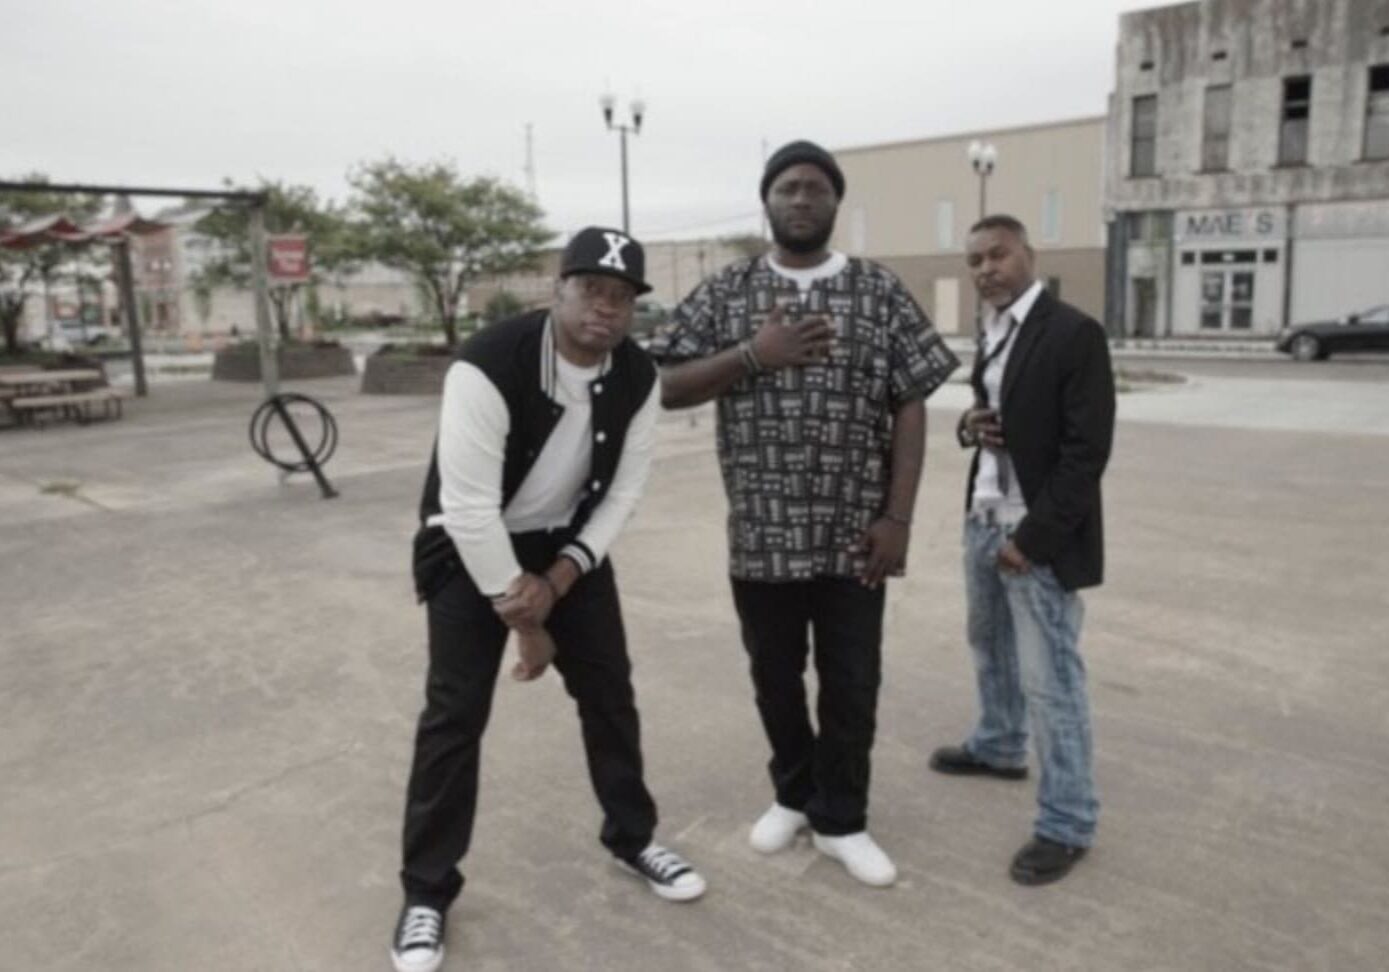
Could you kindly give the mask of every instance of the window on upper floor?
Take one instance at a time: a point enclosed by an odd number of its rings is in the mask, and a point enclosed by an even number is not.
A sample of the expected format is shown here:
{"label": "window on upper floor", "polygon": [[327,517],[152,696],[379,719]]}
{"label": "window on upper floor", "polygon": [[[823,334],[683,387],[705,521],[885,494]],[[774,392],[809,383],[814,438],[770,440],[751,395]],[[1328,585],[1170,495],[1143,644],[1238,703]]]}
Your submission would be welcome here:
{"label": "window on upper floor", "polygon": [[1042,242],[1053,243],[1059,242],[1061,238],[1061,196],[1059,190],[1051,189],[1046,191],[1043,195],[1039,238]]}
{"label": "window on upper floor", "polygon": [[1307,163],[1312,83],[1311,75],[1284,78],[1279,141],[1279,151],[1278,160],[1280,165],[1298,165]]}
{"label": "window on upper floor", "polygon": [[1232,111],[1232,87],[1228,84],[1206,87],[1203,120],[1202,171],[1222,171],[1228,168],[1229,145]]}
{"label": "window on upper floor", "polygon": [[867,215],[864,207],[855,207],[851,213],[849,232],[849,249],[852,254],[863,254],[867,248]]}
{"label": "window on upper floor", "polygon": [[1369,77],[1363,154],[1366,159],[1380,159],[1389,158],[1389,64],[1372,66],[1369,70]]}
{"label": "window on upper floor", "polygon": [[1145,95],[1133,98],[1132,103],[1131,130],[1131,176],[1138,177],[1156,175],[1157,109],[1157,95]]}
{"label": "window on upper floor", "polygon": [[942,199],[937,201],[936,214],[936,242],[939,249],[944,250],[954,249],[954,229],[955,217],[953,200]]}
{"label": "window on upper floor", "polygon": [[1144,211],[1126,213],[1126,238],[1131,242],[1164,242],[1170,240],[1172,231],[1172,214],[1168,211]]}

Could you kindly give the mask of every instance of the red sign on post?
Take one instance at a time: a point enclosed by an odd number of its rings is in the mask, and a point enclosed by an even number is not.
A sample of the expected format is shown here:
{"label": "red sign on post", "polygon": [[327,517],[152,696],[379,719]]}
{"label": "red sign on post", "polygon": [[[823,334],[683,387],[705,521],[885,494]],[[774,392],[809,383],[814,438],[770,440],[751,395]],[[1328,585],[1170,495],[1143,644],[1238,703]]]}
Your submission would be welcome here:
{"label": "red sign on post", "polygon": [[267,237],[267,271],[270,284],[291,284],[308,282],[310,275],[310,268],[307,237],[302,235],[275,235]]}

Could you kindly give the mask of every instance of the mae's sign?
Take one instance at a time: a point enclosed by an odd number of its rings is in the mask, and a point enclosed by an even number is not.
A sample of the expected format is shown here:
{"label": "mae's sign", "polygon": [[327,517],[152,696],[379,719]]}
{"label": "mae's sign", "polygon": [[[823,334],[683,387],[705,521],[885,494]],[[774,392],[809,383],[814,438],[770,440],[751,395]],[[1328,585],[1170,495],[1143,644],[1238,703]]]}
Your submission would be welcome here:
{"label": "mae's sign", "polygon": [[1275,208],[1182,211],[1177,213],[1175,235],[1178,241],[1188,243],[1264,240],[1280,239],[1286,236],[1286,215],[1284,210]]}

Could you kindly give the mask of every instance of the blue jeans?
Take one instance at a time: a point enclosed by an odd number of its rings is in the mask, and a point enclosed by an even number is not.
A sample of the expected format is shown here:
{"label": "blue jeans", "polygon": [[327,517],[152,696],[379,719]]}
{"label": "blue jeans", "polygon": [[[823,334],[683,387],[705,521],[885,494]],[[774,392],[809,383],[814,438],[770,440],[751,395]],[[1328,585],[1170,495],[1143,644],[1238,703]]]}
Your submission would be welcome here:
{"label": "blue jeans", "polygon": [[1005,573],[996,566],[997,553],[1009,536],[1006,528],[967,516],[963,535],[969,640],[976,669],[981,713],[979,723],[964,747],[983,762],[1000,767],[1022,767],[1026,761],[1029,718],[1040,765],[1036,835],[1072,846],[1088,847],[1092,843],[1098,812],[1092,776],[1092,739],[1083,663],[1077,649],[1084,607],[1078,594],[1063,589],[1050,568],[1039,564],[1022,574]]}

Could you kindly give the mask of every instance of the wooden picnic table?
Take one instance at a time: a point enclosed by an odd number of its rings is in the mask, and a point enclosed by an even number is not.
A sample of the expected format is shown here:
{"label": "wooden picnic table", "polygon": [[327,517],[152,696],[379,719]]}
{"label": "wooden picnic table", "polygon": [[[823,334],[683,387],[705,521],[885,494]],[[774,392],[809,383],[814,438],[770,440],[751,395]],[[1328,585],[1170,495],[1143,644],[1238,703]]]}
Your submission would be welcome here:
{"label": "wooden picnic table", "polygon": [[104,374],[98,369],[77,368],[0,373],[0,400],[18,422],[37,421],[47,414],[70,417],[82,423],[93,418],[96,407],[100,406],[105,417],[120,416],[123,396],[115,390],[104,386]]}
{"label": "wooden picnic table", "polygon": [[80,369],[46,370],[0,373],[0,388],[11,388],[17,396],[48,391],[61,393],[74,390],[77,386],[88,383],[95,384],[103,381],[103,373],[97,369]]}

